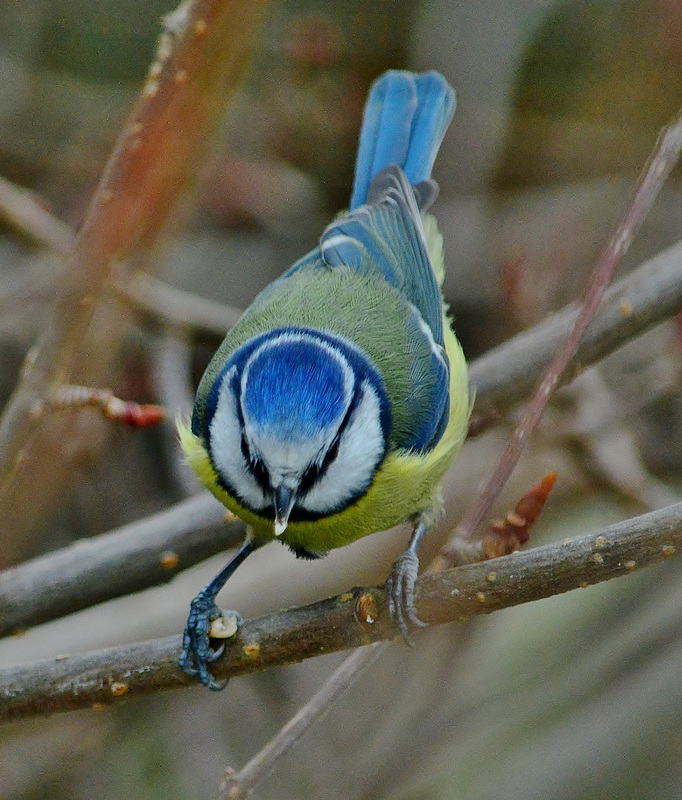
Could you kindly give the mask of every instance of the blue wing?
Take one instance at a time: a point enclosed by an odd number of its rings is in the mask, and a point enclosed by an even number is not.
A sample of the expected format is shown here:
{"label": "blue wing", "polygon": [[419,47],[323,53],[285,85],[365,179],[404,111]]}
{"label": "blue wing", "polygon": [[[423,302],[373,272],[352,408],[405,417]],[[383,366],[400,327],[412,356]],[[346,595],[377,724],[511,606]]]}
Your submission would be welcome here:
{"label": "blue wing", "polygon": [[[409,379],[412,390],[406,399],[407,410],[410,427],[409,433],[399,445],[402,448],[419,452],[425,452],[435,447],[445,431],[449,418],[449,361],[444,349],[435,343],[421,316],[416,309],[412,308],[407,323],[409,340],[415,344],[415,352],[410,354],[410,370]],[[424,338],[428,346],[428,356],[424,350]]]}
{"label": "blue wing", "polygon": [[335,222],[325,230],[320,240],[320,248],[323,261],[330,267],[345,266],[360,272],[380,272],[388,283],[398,289],[419,312],[430,330],[437,345],[444,346],[441,292],[428,254],[420,215],[413,192],[402,170],[395,166],[384,169],[374,180],[369,192],[369,203]]}
{"label": "blue wing", "polygon": [[354,184],[350,206],[351,212],[367,201],[370,187],[377,174],[387,166],[394,164],[402,168],[410,184],[415,185],[429,180],[436,156],[455,109],[455,93],[442,76],[434,71],[418,75],[403,71],[388,71],[373,84],[365,109],[360,137]]}
{"label": "blue wing", "polygon": [[409,313],[406,323],[409,341],[414,342],[414,352],[408,354],[411,366],[410,382],[413,387],[408,401],[410,417],[413,421],[410,438],[401,444],[407,449],[423,450],[433,446],[440,438],[448,420],[449,365],[444,346],[442,300],[439,285],[427,251],[421,218],[412,188],[399,166],[389,166],[376,176],[369,190],[368,203],[340,219],[326,229],[320,240],[320,254],[323,262],[330,268],[343,267],[384,279],[401,293],[408,303]]}

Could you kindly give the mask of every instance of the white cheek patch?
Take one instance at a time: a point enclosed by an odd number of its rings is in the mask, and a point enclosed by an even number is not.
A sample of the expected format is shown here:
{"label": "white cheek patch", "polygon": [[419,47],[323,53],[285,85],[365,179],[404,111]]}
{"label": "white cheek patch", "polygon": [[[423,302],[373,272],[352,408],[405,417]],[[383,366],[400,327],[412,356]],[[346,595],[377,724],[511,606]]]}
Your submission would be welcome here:
{"label": "white cheek patch", "polygon": [[223,378],[214,415],[210,425],[211,456],[215,467],[229,488],[235,491],[244,504],[254,510],[262,509],[271,504],[271,500],[267,498],[249,470],[241,448],[241,430],[236,408],[236,399],[231,387],[234,368]]}
{"label": "white cheek patch", "polygon": [[323,475],[298,505],[313,513],[327,513],[341,508],[354,496],[365,490],[370,483],[375,470],[384,453],[384,441],[380,420],[380,404],[378,396],[367,380],[361,385],[361,399],[340,439],[338,453]]}

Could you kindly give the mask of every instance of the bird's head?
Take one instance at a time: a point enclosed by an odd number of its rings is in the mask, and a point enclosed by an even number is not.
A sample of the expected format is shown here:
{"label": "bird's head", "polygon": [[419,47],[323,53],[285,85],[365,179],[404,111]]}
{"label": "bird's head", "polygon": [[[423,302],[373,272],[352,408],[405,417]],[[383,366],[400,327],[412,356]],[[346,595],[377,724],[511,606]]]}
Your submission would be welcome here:
{"label": "bird's head", "polygon": [[276,329],[251,340],[234,353],[216,379],[208,397],[205,435],[213,465],[224,487],[244,505],[261,516],[272,516],[275,536],[282,535],[290,520],[316,519],[340,511],[365,493],[386,452],[391,421],[389,405],[383,381],[369,360],[358,348],[337,336],[309,329]]}

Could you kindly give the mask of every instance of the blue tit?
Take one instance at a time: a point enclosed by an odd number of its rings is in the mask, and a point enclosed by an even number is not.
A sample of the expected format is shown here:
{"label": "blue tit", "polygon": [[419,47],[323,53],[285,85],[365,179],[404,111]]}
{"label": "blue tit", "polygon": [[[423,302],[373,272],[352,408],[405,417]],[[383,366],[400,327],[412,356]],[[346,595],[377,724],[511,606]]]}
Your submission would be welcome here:
{"label": "blue tit", "polygon": [[193,601],[184,637],[180,666],[211,688],[221,688],[207,669],[220,653],[209,646],[210,622],[222,615],[214,599],[236,567],[259,546],[276,538],[302,558],[316,558],[328,551],[410,519],[416,522],[410,546],[390,577],[389,609],[406,635],[409,622],[419,624],[413,604],[417,543],[428,526],[429,512],[440,503],[439,484],[466,436],[470,406],[466,360],[449,323],[440,288],[444,274],[442,240],[434,218],[425,213],[438,194],[431,176],[432,165],[455,109],[455,93],[440,74],[388,71],[372,86],[364,114],[350,208],[323,232],[318,245],[257,297],[219,347],[199,384],[190,427],[180,423],[180,438],[188,460],[205,486],[250,527],[247,540],[235,557]]}

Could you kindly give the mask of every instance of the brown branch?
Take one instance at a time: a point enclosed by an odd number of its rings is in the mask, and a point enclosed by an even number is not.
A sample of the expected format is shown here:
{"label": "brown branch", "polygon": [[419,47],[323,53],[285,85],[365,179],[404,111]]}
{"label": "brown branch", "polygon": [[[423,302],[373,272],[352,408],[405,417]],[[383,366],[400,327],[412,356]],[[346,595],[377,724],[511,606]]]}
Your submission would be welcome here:
{"label": "brown branch", "polygon": [[267,3],[266,0],[183,0],[179,8],[165,19],[166,31],[160,38],[157,54],[137,105],[112,154],[75,243],[75,251],[62,280],[52,316],[33,359],[9,403],[0,423],[0,494],[6,491],[21,465],[23,453],[37,426],[34,406],[51,388],[67,381],[91,319],[95,303],[110,277],[111,265],[132,252],[149,253],[180,191],[192,177],[221,108],[236,86]]}
{"label": "brown branch", "polygon": [[0,636],[5,636],[89,607],[101,602],[170,581],[177,573],[241,542],[245,534],[245,525],[235,518],[228,525],[225,521],[225,510],[219,502],[207,494],[181,502],[165,511],[106,534],[79,541],[61,550],[32,560],[18,567],[0,572]]}
{"label": "brown branch", "polygon": [[[416,587],[416,608],[421,619],[433,625],[457,621],[547,597],[615,578],[671,558],[682,545],[682,502],[663,510],[636,517],[581,537],[422,577]],[[182,637],[171,637],[0,670],[0,721],[115,702],[118,698],[196,684],[195,679],[184,674],[177,666]],[[228,642],[225,655],[211,666],[216,678],[228,678],[390,638],[398,633],[388,618],[382,589],[372,587],[352,590],[340,596],[246,622],[235,637]]]}
{"label": "brown branch", "polygon": [[41,412],[48,411],[73,411],[88,408],[97,409],[107,420],[123,423],[133,427],[144,427],[155,426],[165,420],[167,416],[164,407],[154,404],[140,404],[135,401],[126,401],[116,397],[110,389],[104,389],[66,384],[54,388],[35,408]]}
{"label": "brown branch", "polygon": [[588,326],[593,319],[616,269],[650,210],[667,177],[676,163],[682,148],[682,111],[669,126],[663,129],[650,158],[638,180],[632,199],[616,231],[592,271],[576,318],[568,334],[561,344],[527,406],[523,416],[510,439],[485,487],[464,513],[448,542],[442,548],[435,569],[442,569],[456,562],[463,543],[470,541],[478,527],[489,512],[516,465],[532,433],[536,428],[549,401],[560,384],[562,378],[575,357]]}

